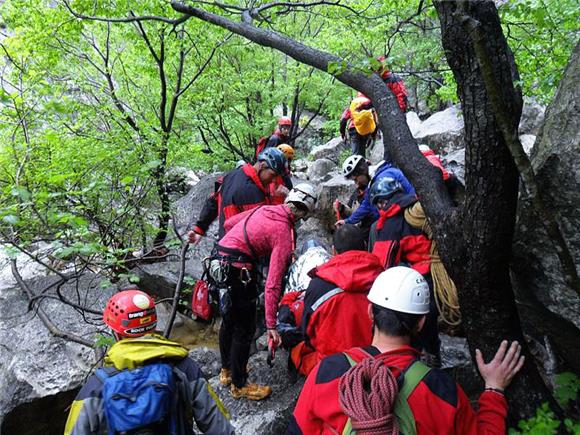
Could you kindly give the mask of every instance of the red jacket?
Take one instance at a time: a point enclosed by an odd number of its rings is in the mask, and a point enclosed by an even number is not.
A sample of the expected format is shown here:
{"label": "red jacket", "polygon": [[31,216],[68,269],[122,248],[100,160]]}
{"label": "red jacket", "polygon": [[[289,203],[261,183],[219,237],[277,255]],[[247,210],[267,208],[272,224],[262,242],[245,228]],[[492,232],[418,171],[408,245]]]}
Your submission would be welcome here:
{"label": "red jacket", "polygon": [[384,82],[394,95],[401,110],[406,113],[408,105],[408,93],[404,82],[402,78],[397,75],[386,69],[381,75]]}
{"label": "red jacket", "polygon": [[444,168],[441,161],[434,151],[430,149],[430,150],[422,152],[422,153],[432,165],[440,169],[442,173],[443,179],[445,181],[449,180],[450,175],[448,171]]}
{"label": "red jacket", "polygon": [[313,269],[310,273],[312,279],[306,292],[302,327],[305,337],[306,343],[318,353],[318,360],[337,352],[341,352],[355,346],[368,346],[371,342],[371,321],[367,313],[369,303],[367,296],[369,290],[378,275],[384,270],[376,256],[366,251],[347,251],[332,258],[326,263]]}
{"label": "red jacket", "polygon": [[415,228],[408,224],[404,217],[404,212],[406,208],[413,205],[417,200],[416,195],[397,193],[393,198],[393,203],[389,209],[379,211],[380,216],[378,221],[371,229],[369,240],[369,250],[378,257],[385,269],[398,265],[402,262],[408,263],[410,267],[425,275],[430,272],[430,256],[431,242],[422,230]]}
{"label": "red jacket", "polygon": [[204,235],[207,230],[216,217],[219,217],[219,230],[218,237],[222,238],[225,233],[224,226],[225,221],[235,215],[244,211],[252,209],[264,204],[271,204],[271,199],[269,191],[262,183],[253,165],[246,163],[246,164],[228,173],[216,182],[215,191],[206,201],[194,228],[194,231],[199,234]]}
{"label": "red jacket", "polygon": [[[407,399],[415,420],[418,435],[448,435],[505,434],[505,419],[507,415],[507,403],[503,395],[488,391],[482,393],[478,402],[480,410],[476,413],[473,409],[468,398],[460,386],[446,373],[437,369],[431,369]],[[340,378],[351,367],[344,354],[340,353],[326,358],[320,362],[310,374],[306,380],[287,430],[287,434],[341,434],[348,418],[342,411],[339,403],[338,386]],[[380,354],[377,348],[371,347],[364,349],[369,353],[382,360],[393,370],[393,374],[397,377],[419,356],[418,352],[409,346],[404,346],[398,349]]]}
{"label": "red jacket", "polygon": [[[282,281],[292,254],[295,244],[295,237],[294,230],[295,218],[286,204],[273,206],[264,206],[255,211],[251,210],[236,215],[226,221],[224,226],[226,234],[218,244],[223,247],[240,251],[248,256],[253,257],[252,251],[247,245],[244,234],[244,225],[247,221],[246,230],[249,240],[257,257],[270,257],[268,276],[265,287],[265,315],[267,328],[274,328],[276,324],[276,314],[282,288]],[[253,212],[251,219],[247,217]]]}

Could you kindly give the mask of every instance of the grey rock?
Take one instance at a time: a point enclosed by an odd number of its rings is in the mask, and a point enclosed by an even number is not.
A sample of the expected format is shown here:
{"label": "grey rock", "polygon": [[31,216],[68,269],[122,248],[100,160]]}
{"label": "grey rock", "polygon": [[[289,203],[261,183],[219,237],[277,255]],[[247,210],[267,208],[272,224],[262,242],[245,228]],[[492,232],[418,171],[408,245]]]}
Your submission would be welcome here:
{"label": "grey rock", "polygon": [[528,156],[530,155],[537,137],[534,135],[528,134],[524,134],[519,136],[520,141],[525,152]]}
{"label": "grey rock", "polygon": [[[211,174],[204,177],[183,197],[175,202],[172,206],[173,211],[177,227],[180,231],[184,231],[188,226],[192,226],[198,217],[207,198],[214,192],[215,182],[222,174],[218,173],[216,174]],[[208,231],[210,234],[212,231]]]}
{"label": "grey rock", "polygon": [[[132,270],[139,278],[139,285],[141,289],[149,294],[157,296],[161,298],[172,298],[177,284],[180,266],[180,262],[177,260],[175,255],[170,256],[171,261],[140,265]],[[185,264],[185,276],[195,279],[200,279],[203,272],[202,262],[203,256],[199,254],[200,251],[190,247],[191,251]]]}
{"label": "grey rock", "polygon": [[274,360],[274,365],[271,369],[266,363],[267,352],[261,351],[251,357],[249,362],[251,369],[249,376],[249,381],[270,385],[274,391],[270,397],[262,401],[256,402],[243,399],[237,400],[233,399],[229,392],[229,387],[221,386],[217,377],[211,379],[210,383],[217,393],[232,416],[232,423],[236,429],[236,433],[241,435],[274,434],[284,434],[305,379],[300,377],[296,383],[292,383],[286,371],[288,355],[284,350],[279,349]]}
{"label": "grey rock", "polygon": [[330,172],[336,169],[337,164],[331,160],[326,158],[322,158],[310,163],[312,164],[308,167],[307,174],[308,179],[315,182],[325,181],[331,177]]}
{"label": "grey rock", "polygon": [[528,134],[537,136],[544,121],[546,107],[538,103],[535,99],[528,97],[524,97],[524,104],[522,110],[522,114],[518,130],[520,135]]}
{"label": "grey rock", "polygon": [[[553,243],[544,228],[545,224],[536,213],[527,194],[524,190],[520,199],[513,253],[514,257],[512,267],[516,292],[525,325],[537,341],[542,342],[543,335],[549,335],[552,339],[557,352],[576,368],[580,370],[580,342],[570,339],[580,334],[580,298],[563,279],[564,274]],[[577,45],[553,101],[546,111],[545,121],[534,145],[531,158],[537,181],[545,195],[545,203],[556,213],[560,227],[578,273],[580,269],[580,215],[578,208],[580,201],[580,110],[578,104],[580,100],[580,89],[577,85],[580,80],[580,45]]]}
{"label": "grey rock", "polygon": [[439,112],[435,113],[416,127],[416,119],[412,118],[412,124],[415,131],[412,130],[413,136],[421,143],[429,145],[436,153],[444,156],[454,151],[465,147],[464,142],[464,123],[460,108],[456,105]]}
{"label": "grey rock", "polygon": [[455,175],[464,186],[465,184],[465,149],[463,148],[452,152],[447,155],[443,161],[445,167],[449,170],[455,174]]}
{"label": "grey rock", "polygon": [[[0,365],[0,421],[17,406],[39,399],[48,398],[62,392],[76,389],[82,384],[95,359],[94,351],[90,348],[55,337],[50,333],[37,316],[28,310],[28,302],[19,288],[10,288],[0,290]],[[104,330],[100,315],[87,314],[85,319],[74,309],[53,299],[43,299],[42,307],[57,327],[93,341],[98,333]],[[66,285],[61,288],[64,296],[100,312],[115,289],[100,287],[102,278],[97,275],[88,275],[80,279],[78,289],[73,285]],[[56,281],[55,277],[33,279],[28,282],[31,289],[37,294]],[[53,287],[46,294],[55,297],[55,291]]]}
{"label": "grey rock", "polygon": [[332,207],[335,200],[338,199],[342,202],[346,203],[354,190],[355,186],[353,182],[345,179],[340,173],[334,173],[331,179],[322,183],[317,204],[317,212],[316,216],[321,223],[323,228],[328,231],[332,230],[336,221],[336,217]]}
{"label": "grey rock", "polygon": [[406,117],[407,123],[412,135],[415,137],[419,132],[421,128],[422,122],[417,113],[411,111],[406,113]]}
{"label": "grey rock", "polygon": [[343,150],[348,149],[345,143],[340,136],[331,140],[325,144],[317,146],[312,149],[309,154],[309,159],[314,160],[325,158],[331,160],[337,164],[339,163],[339,156]]}

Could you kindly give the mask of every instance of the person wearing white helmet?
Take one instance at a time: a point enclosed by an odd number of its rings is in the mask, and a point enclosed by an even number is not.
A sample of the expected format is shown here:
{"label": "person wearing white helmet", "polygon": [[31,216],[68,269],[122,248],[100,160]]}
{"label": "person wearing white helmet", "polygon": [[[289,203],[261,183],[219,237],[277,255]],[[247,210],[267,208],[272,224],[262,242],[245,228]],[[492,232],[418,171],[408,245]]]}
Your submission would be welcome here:
{"label": "person wearing white helmet", "polygon": [[[379,215],[377,208],[370,202],[369,187],[374,183],[384,177],[394,178],[400,182],[406,193],[415,194],[415,190],[403,173],[389,162],[383,161],[378,164],[373,172],[369,162],[361,156],[350,156],[343,162],[342,171],[344,177],[355,182],[357,189],[356,195],[358,196],[359,207],[348,217],[344,218],[341,215],[335,224],[336,227],[346,224],[360,224],[361,228],[367,232],[372,224],[378,219]],[[335,202],[335,210],[340,216],[341,206],[339,202]],[[355,199],[351,197],[353,203]]]}
{"label": "person wearing white helmet", "polygon": [[386,434],[402,433],[475,435],[480,433],[504,434],[506,430],[505,418],[509,409],[503,392],[524,364],[524,357],[520,356],[521,346],[515,341],[508,345],[507,340],[501,343],[493,359],[486,364],[480,351],[476,350],[476,360],[479,371],[485,383],[485,390],[480,396],[476,413],[462,388],[444,371],[430,368],[420,361],[418,351],[410,344],[425,323],[425,315],[429,310],[429,288],[422,275],[410,268],[399,266],[383,271],[374,282],[368,295],[369,303],[368,313],[373,325],[372,345],[362,348],[355,348],[325,358],[309,375],[302,390],[286,433],[291,434],[322,433],[351,433],[355,431]]}
{"label": "person wearing white helmet", "polygon": [[231,385],[231,393],[234,398],[244,397],[253,400],[261,400],[271,393],[271,387],[248,382],[246,368],[249,356],[250,347],[256,328],[256,300],[258,296],[257,281],[257,262],[261,259],[269,257],[269,269],[264,291],[265,297],[265,321],[269,340],[277,347],[282,342],[276,328],[276,316],[282,289],[282,281],[293,252],[295,244],[295,225],[298,220],[306,218],[314,210],[317,198],[316,192],[313,186],[304,183],[296,186],[289,192],[284,204],[272,206],[263,206],[236,215],[226,221],[224,225],[226,233],[217,246],[217,257],[222,265],[226,265],[223,273],[226,277],[224,283],[228,290],[222,297],[222,323],[219,335],[219,339],[222,369],[220,373],[220,382],[224,385]]}

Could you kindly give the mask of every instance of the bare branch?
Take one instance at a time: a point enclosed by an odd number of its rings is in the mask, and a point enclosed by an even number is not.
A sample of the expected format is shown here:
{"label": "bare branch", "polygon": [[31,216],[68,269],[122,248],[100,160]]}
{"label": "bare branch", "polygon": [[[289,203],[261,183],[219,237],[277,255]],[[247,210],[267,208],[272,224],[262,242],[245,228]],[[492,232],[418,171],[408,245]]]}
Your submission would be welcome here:
{"label": "bare branch", "polygon": [[40,319],[53,336],[70,341],[92,348],[96,348],[95,344],[84,338],[74,334],[63,331],[56,326],[40,305],[40,301],[35,301],[35,294],[24,281],[18,270],[16,260],[11,258],[11,267],[12,273],[16,280],[18,285],[26,295],[29,301],[33,301],[33,304]]}

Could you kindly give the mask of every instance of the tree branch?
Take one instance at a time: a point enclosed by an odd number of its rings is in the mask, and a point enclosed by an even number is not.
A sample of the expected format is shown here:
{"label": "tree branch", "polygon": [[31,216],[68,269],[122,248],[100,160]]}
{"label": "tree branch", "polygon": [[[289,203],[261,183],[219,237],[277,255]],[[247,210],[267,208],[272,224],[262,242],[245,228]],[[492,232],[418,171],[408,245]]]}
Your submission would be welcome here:
{"label": "tree branch", "polygon": [[36,301],[34,293],[23,280],[18,270],[16,260],[11,258],[11,267],[12,273],[16,280],[19,286],[34,306],[35,304],[36,312],[40,319],[52,335],[56,337],[65,339],[65,340],[70,341],[95,349],[96,345],[90,341],[84,338],[74,334],[62,331],[52,322],[50,318],[40,305],[40,301]]}

